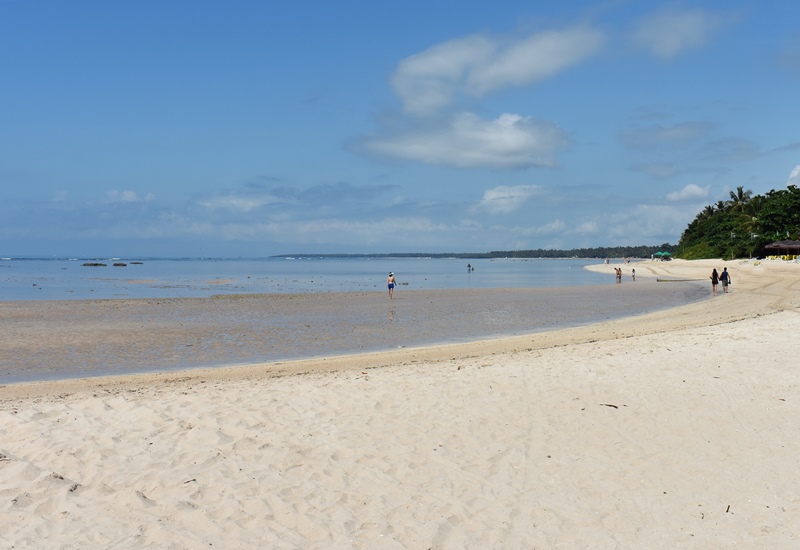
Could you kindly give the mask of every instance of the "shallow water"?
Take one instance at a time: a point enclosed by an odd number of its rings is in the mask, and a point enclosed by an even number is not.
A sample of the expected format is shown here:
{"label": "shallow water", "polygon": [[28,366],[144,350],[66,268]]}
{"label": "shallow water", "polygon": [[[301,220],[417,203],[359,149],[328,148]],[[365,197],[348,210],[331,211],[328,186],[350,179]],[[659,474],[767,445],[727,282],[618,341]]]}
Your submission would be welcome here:
{"label": "shallow water", "polygon": [[[596,264],[599,260],[533,260],[511,259],[481,260],[406,258],[323,258],[303,259],[268,258],[264,259],[99,259],[0,259],[0,301],[129,298],[209,297],[214,295],[341,292],[385,289],[388,272],[394,271],[401,290],[552,287],[594,285],[610,282],[611,277],[582,269],[586,264]],[[106,266],[88,267],[83,263],[102,263]],[[475,269],[468,271],[467,263]],[[126,264],[115,267],[114,263]]]}
{"label": "shallow water", "polygon": [[707,298],[707,287],[695,283],[665,284],[643,279],[633,283],[553,288],[414,290],[398,289],[394,300],[388,300],[384,291],[224,296],[216,298],[24,301],[0,302],[0,383],[175,370],[197,367],[272,362],[444,343],[453,343],[554,329],[651,312]]}

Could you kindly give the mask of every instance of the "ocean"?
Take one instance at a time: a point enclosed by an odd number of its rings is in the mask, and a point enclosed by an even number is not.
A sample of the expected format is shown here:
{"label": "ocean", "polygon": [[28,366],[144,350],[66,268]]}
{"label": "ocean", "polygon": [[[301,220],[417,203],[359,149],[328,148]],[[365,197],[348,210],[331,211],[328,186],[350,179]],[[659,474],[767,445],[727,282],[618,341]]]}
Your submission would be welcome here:
{"label": "ocean", "polygon": [[141,298],[210,297],[214,295],[341,292],[384,290],[389,272],[395,272],[399,293],[406,289],[427,290],[585,286],[613,282],[613,277],[584,270],[583,266],[600,262],[596,259],[497,259],[391,258],[271,257],[259,259],[182,258],[0,258],[0,301]]}

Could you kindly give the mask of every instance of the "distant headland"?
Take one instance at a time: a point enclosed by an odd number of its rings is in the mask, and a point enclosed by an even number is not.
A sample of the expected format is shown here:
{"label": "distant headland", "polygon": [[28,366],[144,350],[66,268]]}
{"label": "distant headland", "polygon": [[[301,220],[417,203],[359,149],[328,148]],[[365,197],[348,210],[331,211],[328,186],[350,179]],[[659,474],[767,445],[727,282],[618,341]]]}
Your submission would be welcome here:
{"label": "distant headland", "polygon": [[649,258],[657,252],[668,252],[673,254],[678,245],[664,244],[657,246],[647,245],[572,249],[568,250],[548,249],[494,251],[487,252],[431,253],[416,252],[410,253],[385,253],[351,254],[338,253],[316,254],[296,253],[275,255],[270,257],[279,258],[283,257],[308,258],[432,258],[479,259],[510,258],[583,258],[589,259],[630,257],[637,258]]}

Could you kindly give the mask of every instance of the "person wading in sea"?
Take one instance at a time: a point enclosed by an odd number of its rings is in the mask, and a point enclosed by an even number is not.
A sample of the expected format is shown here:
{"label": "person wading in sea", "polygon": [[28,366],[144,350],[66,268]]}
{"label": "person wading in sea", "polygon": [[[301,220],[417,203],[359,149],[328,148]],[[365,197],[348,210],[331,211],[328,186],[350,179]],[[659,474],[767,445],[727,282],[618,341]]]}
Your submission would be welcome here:
{"label": "person wading in sea", "polygon": [[396,281],[393,272],[390,272],[387,281],[387,285],[389,293],[389,296],[390,300],[393,299],[393,291],[396,284]]}

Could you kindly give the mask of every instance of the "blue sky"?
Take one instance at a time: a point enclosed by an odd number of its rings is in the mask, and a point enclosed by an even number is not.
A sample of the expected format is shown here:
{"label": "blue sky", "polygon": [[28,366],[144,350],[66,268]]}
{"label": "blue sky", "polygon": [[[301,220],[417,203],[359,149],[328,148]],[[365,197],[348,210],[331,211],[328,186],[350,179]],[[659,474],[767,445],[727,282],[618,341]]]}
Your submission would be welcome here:
{"label": "blue sky", "polygon": [[0,255],[217,256],[257,257],[280,253],[451,252],[677,243],[684,228],[704,206],[724,199],[739,185],[758,194],[800,183],[800,2],[741,0],[684,2],[606,1],[592,2],[468,1],[460,3],[345,1],[137,2],[0,0]]}

